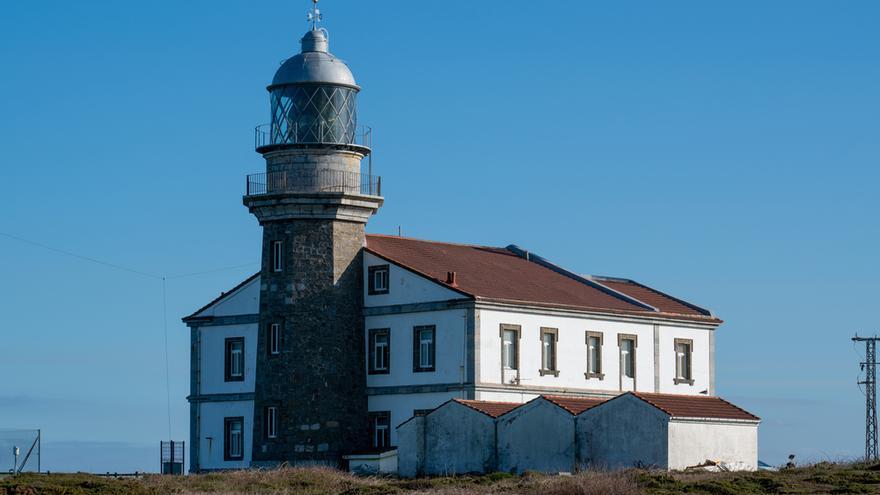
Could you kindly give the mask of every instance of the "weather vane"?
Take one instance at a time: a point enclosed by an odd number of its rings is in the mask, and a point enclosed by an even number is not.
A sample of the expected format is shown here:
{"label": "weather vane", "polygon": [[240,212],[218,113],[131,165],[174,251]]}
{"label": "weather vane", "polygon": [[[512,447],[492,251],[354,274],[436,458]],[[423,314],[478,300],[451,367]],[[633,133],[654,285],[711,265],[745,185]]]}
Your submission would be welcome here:
{"label": "weather vane", "polygon": [[312,25],[312,30],[317,30],[319,22],[322,20],[323,16],[317,6],[319,0],[313,0],[313,7],[308,14],[308,20]]}

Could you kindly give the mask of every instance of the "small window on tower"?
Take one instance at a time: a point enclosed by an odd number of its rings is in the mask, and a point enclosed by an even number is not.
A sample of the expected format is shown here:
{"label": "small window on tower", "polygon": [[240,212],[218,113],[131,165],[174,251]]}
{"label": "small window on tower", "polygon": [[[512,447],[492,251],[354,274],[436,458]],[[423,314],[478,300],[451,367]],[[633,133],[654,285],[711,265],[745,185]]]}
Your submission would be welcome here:
{"label": "small window on tower", "polygon": [[265,408],[264,416],[265,434],[267,439],[273,439],[277,438],[277,407],[273,406],[269,406]]}
{"label": "small window on tower", "polygon": [[276,323],[271,323],[269,329],[269,351],[270,355],[276,355],[280,354],[281,338],[281,331],[280,324]]}
{"label": "small window on tower", "polygon": [[368,294],[370,295],[389,294],[389,265],[380,265],[378,266],[371,266],[368,270]]}
{"label": "small window on tower", "polygon": [[224,419],[224,460],[239,460],[243,459],[244,453],[244,417],[228,417]]}
{"label": "small window on tower", "polygon": [[281,272],[283,269],[283,241],[274,241],[272,244],[272,270],[275,272]]}

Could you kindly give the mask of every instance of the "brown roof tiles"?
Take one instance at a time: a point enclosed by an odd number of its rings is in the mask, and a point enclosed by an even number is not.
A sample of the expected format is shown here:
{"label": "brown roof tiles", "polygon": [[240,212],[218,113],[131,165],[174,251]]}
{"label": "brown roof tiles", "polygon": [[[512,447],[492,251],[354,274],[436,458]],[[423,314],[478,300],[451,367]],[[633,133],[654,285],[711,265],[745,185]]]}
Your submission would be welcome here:
{"label": "brown roof tiles", "polygon": [[465,400],[461,399],[454,399],[454,401],[491,417],[496,418],[522,405],[521,403],[496,402],[490,401]]}
{"label": "brown roof tiles", "polygon": [[701,418],[724,419],[758,421],[760,418],[730,403],[719,397],[671,394],[661,394],[638,392],[631,392],[631,394],[661,410],[672,417],[683,418]]}
{"label": "brown roof tiles", "polygon": [[[366,250],[466,296],[497,302],[526,303],[546,306],[643,315],[684,317],[690,319],[702,319],[716,323],[721,321],[686,304],[670,302],[675,298],[666,298],[656,312],[635,303],[630,298],[639,299],[629,294],[634,288],[608,290],[592,283],[574,278],[520,256],[508,249],[504,248],[444,243],[383,235],[367,235]],[[447,283],[448,272],[455,272],[455,285]],[[664,295],[654,290],[654,298],[659,300]],[[648,301],[642,301],[653,306],[658,306]],[[614,294],[615,290],[626,295]]]}
{"label": "brown roof tiles", "polygon": [[546,400],[555,404],[573,415],[577,415],[608,400],[604,398],[571,397],[567,396],[543,395],[542,397]]}

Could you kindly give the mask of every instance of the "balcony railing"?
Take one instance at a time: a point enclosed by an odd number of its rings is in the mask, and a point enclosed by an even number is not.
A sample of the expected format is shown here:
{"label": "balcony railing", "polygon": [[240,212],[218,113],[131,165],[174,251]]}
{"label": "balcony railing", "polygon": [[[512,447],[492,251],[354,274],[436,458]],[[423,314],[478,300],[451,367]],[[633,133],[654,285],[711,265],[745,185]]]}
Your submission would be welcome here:
{"label": "balcony railing", "polygon": [[284,193],[302,193],[335,192],[376,196],[381,196],[381,177],[358,173],[326,169],[300,171],[282,171],[247,175],[246,195],[251,196]]}
{"label": "balcony railing", "polygon": [[257,150],[269,146],[295,144],[322,144],[347,145],[370,149],[372,145],[372,128],[364,124],[348,130],[339,126],[328,126],[322,122],[302,129],[297,123],[293,123],[288,129],[283,129],[276,125],[268,124],[259,125],[255,129],[255,146]]}

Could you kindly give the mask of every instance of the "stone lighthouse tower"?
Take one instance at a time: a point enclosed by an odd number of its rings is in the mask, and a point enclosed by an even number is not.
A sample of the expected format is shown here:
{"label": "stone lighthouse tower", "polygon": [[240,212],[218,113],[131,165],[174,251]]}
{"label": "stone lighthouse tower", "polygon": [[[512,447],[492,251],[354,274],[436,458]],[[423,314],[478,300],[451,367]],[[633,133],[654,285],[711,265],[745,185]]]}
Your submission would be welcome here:
{"label": "stone lighthouse tower", "polygon": [[356,100],[360,89],[347,65],[329,52],[329,33],[318,25],[322,16],[315,3],[309,17],[311,28],[301,39],[301,52],[282,63],[269,87],[272,122],[256,129],[256,149],[266,160],[266,173],[248,176],[245,204],[263,227],[260,309],[254,404],[253,460],[255,465],[272,465],[281,462],[339,464],[342,454],[368,445],[368,420],[365,381],[362,256],[365,224],[382,204],[379,179],[365,173],[370,149],[370,129],[358,126]]}

